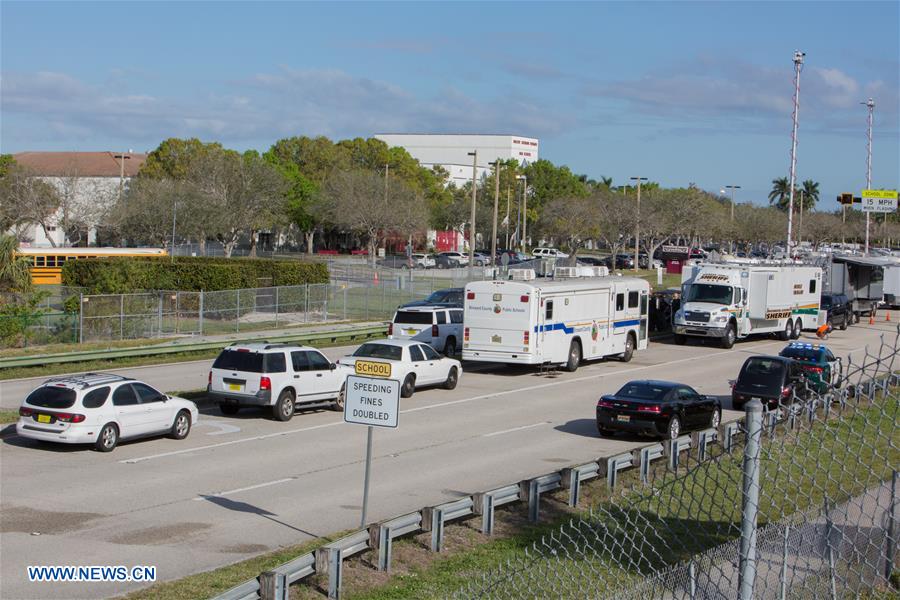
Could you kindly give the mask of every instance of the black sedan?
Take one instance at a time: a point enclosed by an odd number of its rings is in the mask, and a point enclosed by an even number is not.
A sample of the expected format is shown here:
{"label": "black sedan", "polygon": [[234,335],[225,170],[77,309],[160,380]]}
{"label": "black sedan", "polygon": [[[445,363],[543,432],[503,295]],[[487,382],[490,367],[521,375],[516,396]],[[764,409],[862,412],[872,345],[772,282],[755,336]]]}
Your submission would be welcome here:
{"label": "black sedan", "polygon": [[680,383],[650,380],[628,382],[615,395],[605,395],[598,401],[596,409],[597,428],[601,435],[609,435],[616,431],[624,431],[675,440],[683,431],[694,429],[718,428],[721,418],[721,405],[715,397],[701,395],[689,386]]}

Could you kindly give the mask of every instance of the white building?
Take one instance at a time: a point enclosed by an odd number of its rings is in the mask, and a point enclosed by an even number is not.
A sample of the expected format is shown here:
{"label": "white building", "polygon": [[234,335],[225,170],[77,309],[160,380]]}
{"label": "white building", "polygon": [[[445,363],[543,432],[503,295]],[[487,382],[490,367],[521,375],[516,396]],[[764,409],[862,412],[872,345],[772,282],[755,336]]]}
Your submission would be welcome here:
{"label": "white building", "polygon": [[[117,200],[121,189],[126,189],[131,178],[136,174],[148,156],[142,153],[84,152],[23,152],[14,155],[15,161],[37,177],[45,181],[57,189],[62,205],[50,221],[47,232],[38,224],[26,224],[16,232],[25,245],[36,247],[51,246],[51,238],[56,246],[92,244],[96,242],[96,230],[104,214]],[[70,226],[68,238],[63,228],[68,221]]]}
{"label": "white building", "polygon": [[440,165],[450,173],[450,183],[461,186],[472,179],[473,157],[468,154],[477,150],[477,178],[479,179],[492,168],[488,164],[498,159],[505,160],[514,158],[522,164],[535,162],[539,157],[539,139],[515,135],[441,134],[412,134],[384,133],[373,136],[392,146],[402,147],[425,167]]}

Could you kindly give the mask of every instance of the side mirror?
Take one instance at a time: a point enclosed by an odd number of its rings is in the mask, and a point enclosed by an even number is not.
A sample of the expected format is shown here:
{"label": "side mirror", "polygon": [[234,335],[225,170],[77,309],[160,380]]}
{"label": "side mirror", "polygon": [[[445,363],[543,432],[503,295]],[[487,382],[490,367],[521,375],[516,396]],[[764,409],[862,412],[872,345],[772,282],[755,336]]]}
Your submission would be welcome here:
{"label": "side mirror", "polygon": [[330,367],[329,367],[332,371],[336,369],[337,367],[336,363],[330,363]]}
{"label": "side mirror", "polygon": [[734,387],[736,384],[737,379],[730,379],[732,380],[728,380],[729,386]]}

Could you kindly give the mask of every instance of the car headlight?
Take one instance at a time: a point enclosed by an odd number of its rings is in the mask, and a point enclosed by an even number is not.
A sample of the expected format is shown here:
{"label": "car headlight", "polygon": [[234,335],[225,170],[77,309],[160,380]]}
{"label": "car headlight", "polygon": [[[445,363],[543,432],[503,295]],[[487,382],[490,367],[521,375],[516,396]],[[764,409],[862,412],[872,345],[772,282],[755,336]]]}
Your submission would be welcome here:
{"label": "car headlight", "polygon": [[724,315],[716,317],[715,322],[723,323],[728,321],[729,317],[730,316]]}
{"label": "car headlight", "polygon": [[675,314],[674,316],[676,320],[680,321],[684,320],[684,314],[683,312],[680,308]]}

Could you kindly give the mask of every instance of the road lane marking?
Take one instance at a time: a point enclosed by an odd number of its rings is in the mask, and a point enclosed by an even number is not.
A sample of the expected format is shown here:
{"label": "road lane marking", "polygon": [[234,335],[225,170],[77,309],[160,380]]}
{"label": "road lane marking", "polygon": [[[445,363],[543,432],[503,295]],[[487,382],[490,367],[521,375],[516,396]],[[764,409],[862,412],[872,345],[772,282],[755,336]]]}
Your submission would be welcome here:
{"label": "road lane marking", "polygon": [[290,477],[272,481],[226,491],[217,492],[213,494],[206,494],[191,499],[197,501],[206,500],[210,498],[224,497],[229,495],[271,486],[296,480],[299,477]]}
{"label": "road lane marking", "polygon": [[504,434],[518,431],[532,428],[553,423],[550,421],[541,421],[543,422],[513,428],[481,435],[484,437],[491,437]]}
{"label": "road lane marking", "polygon": [[[747,349],[735,348],[731,350],[719,352],[712,356],[702,356],[680,359],[668,362],[610,371],[574,378],[556,381],[503,391],[499,391],[481,395],[402,410],[400,414],[411,413],[481,400],[494,398],[548,388],[566,384],[575,383],[635,372],[655,368],[661,368],[673,365],[696,360],[708,360],[740,352],[747,352]],[[134,464],[151,460],[261,440],[321,429],[345,425],[344,421],[338,421],[318,425],[245,438],[180,450],[129,459],[119,460],[123,464]],[[770,346],[783,344],[783,342],[775,341],[754,346],[753,350]],[[751,351],[747,354],[756,353]]]}
{"label": "road lane marking", "polygon": [[236,433],[241,431],[240,427],[222,422],[218,421],[202,420],[197,422],[195,426],[208,426],[217,429],[217,431],[207,432],[206,435],[215,436],[231,433]]}

